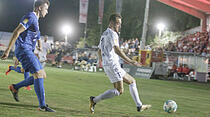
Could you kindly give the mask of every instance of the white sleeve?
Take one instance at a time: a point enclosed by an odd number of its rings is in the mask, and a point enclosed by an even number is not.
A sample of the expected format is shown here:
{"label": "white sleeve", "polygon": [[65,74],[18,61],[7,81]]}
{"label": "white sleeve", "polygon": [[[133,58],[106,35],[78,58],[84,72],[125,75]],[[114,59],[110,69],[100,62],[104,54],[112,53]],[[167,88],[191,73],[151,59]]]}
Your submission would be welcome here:
{"label": "white sleeve", "polygon": [[118,35],[114,33],[112,33],[111,38],[111,45],[114,46],[119,46],[118,37]]}

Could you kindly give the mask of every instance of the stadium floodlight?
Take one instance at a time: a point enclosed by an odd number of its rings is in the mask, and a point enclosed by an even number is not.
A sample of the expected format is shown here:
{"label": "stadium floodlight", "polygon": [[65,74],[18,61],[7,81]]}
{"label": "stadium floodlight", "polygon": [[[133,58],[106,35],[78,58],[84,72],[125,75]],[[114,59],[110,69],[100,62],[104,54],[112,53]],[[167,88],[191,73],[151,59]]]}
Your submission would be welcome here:
{"label": "stadium floodlight", "polygon": [[70,25],[65,24],[65,25],[62,26],[62,32],[64,33],[65,37],[65,44],[67,44],[67,40],[68,36],[71,32],[72,30]]}
{"label": "stadium floodlight", "polygon": [[158,30],[162,30],[161,31],[165,29],[165,25],[162,23],[161,23],[157,24],[157,26]]}
{"label": "stadium floodlight", "polygon": [[68,25],[64,25],[62,28],[62,32],[67,35],[71,32],[71,27]]}
{"label": "stadium floodlight", "polygon": [[158,23],[157,26],[157,28],[159,32],[159,38],[161,36],[161,32],[165,29],[165,25],[162,23]]}

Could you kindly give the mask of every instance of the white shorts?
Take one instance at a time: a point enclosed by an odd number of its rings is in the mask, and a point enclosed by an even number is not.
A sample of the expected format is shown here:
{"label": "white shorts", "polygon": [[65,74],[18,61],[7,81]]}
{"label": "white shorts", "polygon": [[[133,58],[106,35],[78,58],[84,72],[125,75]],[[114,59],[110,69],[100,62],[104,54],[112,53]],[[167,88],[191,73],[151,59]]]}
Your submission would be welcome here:
{"label": "white shorts", "polygon": [[116,83],[114,82],[122,81],[124,76],[125,76],[126,72],[119,66],[121,65],[116,65],[112,66],[103,66],[104,70],[106,74],[109,78],[111,83]]}

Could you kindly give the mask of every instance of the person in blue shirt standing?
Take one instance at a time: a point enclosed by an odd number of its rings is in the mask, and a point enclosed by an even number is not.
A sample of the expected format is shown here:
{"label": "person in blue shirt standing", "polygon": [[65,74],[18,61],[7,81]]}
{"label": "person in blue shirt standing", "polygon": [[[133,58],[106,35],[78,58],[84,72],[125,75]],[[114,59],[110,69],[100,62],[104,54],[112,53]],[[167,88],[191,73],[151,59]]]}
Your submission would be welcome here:
{"label": "person in blue shirt standing", "polygon": [[40,48],[41,48],[40,37],[39,24],[38,22],[39,18],[44,18],[48,12],[48,8],[50,4],[49,0],[36,0],[34,3],[34,11],[29,13],[22,17],[20,23],[14,31],[8,46],[7,48],[1,57],[2,61],[3,60],[7,59],[11,49],[15,42],[15,55],[21,64],[25,72],[29,72],[33,75],[28,78],[16,84],[13,84],[8,87],[13,95],[13,96],[16,101],[19,101],[18,96],[18,92],[19,88],[34,84],[34,88],[39,102],[39,110],[41,111],[54,112],[56,111],[50,108],[49,108],[47,104],[45,104],[45,91],[43,83],[44,82],[44,78],[46,78],[46,74],[38,59],[35,55],[34,52],[35,46],[37,41]]}

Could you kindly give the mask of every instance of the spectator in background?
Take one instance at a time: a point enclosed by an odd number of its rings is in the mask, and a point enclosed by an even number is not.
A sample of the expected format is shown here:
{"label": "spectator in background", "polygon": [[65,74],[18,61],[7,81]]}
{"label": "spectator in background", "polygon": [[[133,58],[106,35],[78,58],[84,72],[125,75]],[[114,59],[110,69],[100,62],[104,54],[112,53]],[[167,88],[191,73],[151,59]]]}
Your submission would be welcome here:
{"label": "spectator in background", "polygon": [[139,41],[137,37],[135,40],[135,42],[134,46],[137,51],[138,49]]}
{"label": "spectator in background", "polygon": [[180,62],[178,69],[177,67],[177,73],[179,77],[183,77],[183,66]]}
{"label": "spectator in background", "polygon": [[204,48],[201,54],[202,56],[206,56],[207,54],[207,50],[208,49]]}
{"label": "spectator in background", "polygon": [[[167,48],[165,49],[168,51],[186,52],[187,52],[199,54],[205,56],[209,55],[208,54],[208,46],[210,42],[210,31],[208,32],[197,32],[193,34],[188,35],[184,37],[183,37],[175,42],[174,44],[170,42],[169,43]],[[172,45],[177,45],[175,46]]]}
{"label": "spectator in background", "polygon": [[87,70],[85,71],[96,72],[97,58],[95,55],[90,54],[89,59],[87,62],[86,68]]}
{"label": "spectator in background", "polygon": [[126,39],[125,44],[125,49],[127,50],[126,53],[128,51],[129,47],[128,41]]}
{"label": "spectator in background", "polygon": [[75,63],[78,59],[78,52],[74,53],[72,59],[73,57],[73,63]]}
{"label": "spectator in background", "polygon": [[210,45],[207,49],[207,55],[205,56],[210,57]]}
{"label": "spectator in background", "polygon": [[60,47],[56,54],[56,59],[55,59],[57,66],[57,68],[61,68],[62,66],[62,61],[61,61],[64,54],[64,50],[61,48]]}
{"label": "spectator in background", "polygon": [[120,44],[120,47],[123,51],[125,48],[125,42],[123,42],[121,46]]}
{"label": "spectator in background", "polygon": [[44,37],[44,41],[41,42],[42,46],[41,50],[37,49],[37,46],[34,52],[36,56],[37,56],[40,61],[40,62],[42,65],[42,67],[45,67],[47,59],[47,54],[52,50],[49,44],[48,42],[47,44],[48,37],[46,34]]}
{"label": "spectator in background", "polygon": [[174,76],[175,73],[177,73],[177,67],[175,63],[174,63],[170,72],[170,75],[168,76]]}
{"label": "spectator in background", "polygon": [[191,69],[189,69],[187,64],[184,64],[184,66],[182,70],[182,71],[185,76],[189,74],[190,70]]}

